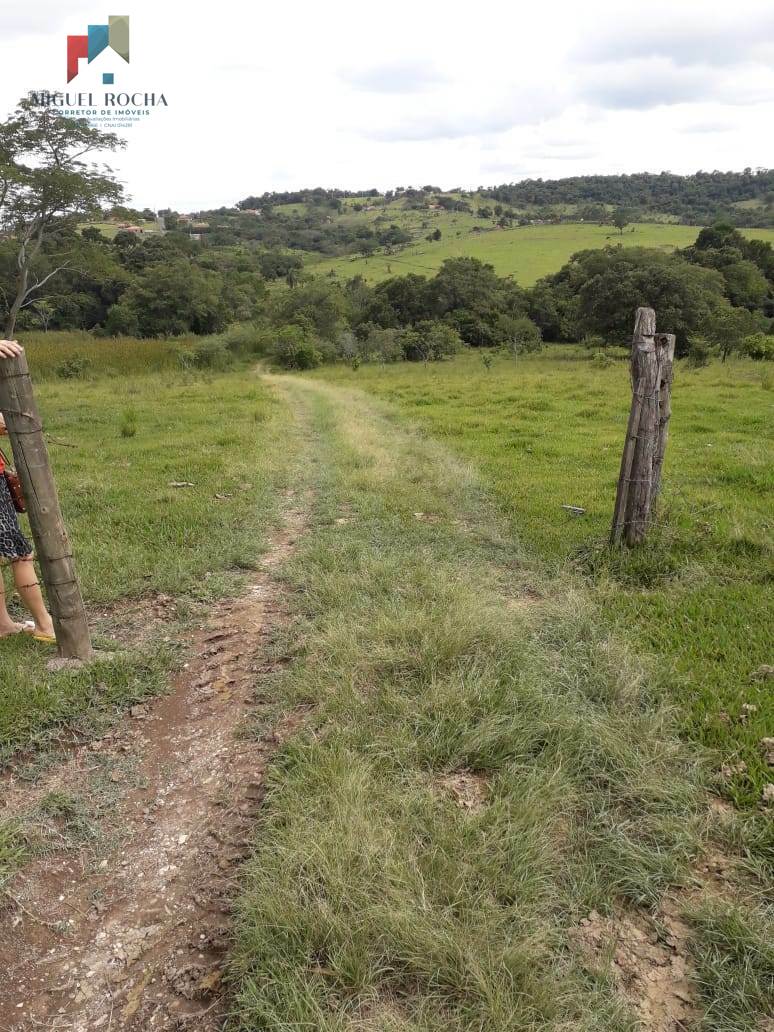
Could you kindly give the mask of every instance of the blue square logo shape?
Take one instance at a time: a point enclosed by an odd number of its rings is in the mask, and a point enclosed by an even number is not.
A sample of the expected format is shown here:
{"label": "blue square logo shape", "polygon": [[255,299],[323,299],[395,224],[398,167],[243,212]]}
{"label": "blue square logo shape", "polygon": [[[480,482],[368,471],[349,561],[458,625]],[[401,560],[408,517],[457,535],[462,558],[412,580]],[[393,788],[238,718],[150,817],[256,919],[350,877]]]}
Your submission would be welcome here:
{"label": "blue square logo shape", "polygon": [[103,73],[102,79],[103,85],[110,85],[114,84],[114,73]]}

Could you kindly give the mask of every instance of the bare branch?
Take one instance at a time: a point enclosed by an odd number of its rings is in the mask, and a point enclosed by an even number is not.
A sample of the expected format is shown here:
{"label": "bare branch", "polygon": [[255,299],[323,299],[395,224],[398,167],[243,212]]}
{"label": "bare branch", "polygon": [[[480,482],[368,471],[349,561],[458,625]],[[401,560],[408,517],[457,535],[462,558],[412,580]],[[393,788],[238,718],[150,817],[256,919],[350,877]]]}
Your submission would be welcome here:
{"label": "bare branch", "polygon": [[[25,306],[30,295],[44,286],[51,278],[70,266],[70,262],[66,262],[50,272],[39,281],[27,288],[21,307]],[[41,299],[32,299],[36,301]]]}

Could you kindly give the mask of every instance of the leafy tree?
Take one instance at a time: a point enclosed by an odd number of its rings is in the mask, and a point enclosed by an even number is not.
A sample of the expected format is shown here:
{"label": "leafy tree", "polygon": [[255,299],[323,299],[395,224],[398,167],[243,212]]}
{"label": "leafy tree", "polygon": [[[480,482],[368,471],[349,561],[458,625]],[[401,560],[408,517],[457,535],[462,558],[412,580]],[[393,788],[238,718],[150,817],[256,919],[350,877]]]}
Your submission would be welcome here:
{"label": "leafy tree", "polygon": [[393,224],[389,228],[384,230],[378,234],[378,244],[385,247],[399,246],[410,242],[412,238],[410,234],[398,226]]}
{"label": "leafy tree", "polygon": [[528,315],[542,331],[543,339],[558,342],[575,340],[579,331],[579,321],[577,293],[571,284],[559,274],[538,280],[529,295]]}
{"label": "leafy tree", "polygon": [[459,351],[463,345],[458,333],[450,326],[435,320],[425,320],[416,324],[414,328],[404,330],[400,337],[404,356],[409,361],[439,361],[451,356]]}
{"label": "leafy tree", "polygon": [[424,276],[413,274],[401,277],[395,277],[382,282],[375,287],[370,301],[364,310],[364,320],[383,327],[399,327],[408,326],[429,316],[431,301],[428,291],[428,280]]}
{"label": "leafy tree", "polygon": [[266,314],[273,325],[279,327],[294,324],[314,333],[329,341],[335,341],[339,333],[346,327],[350,310],[347,297],[338,284],[320,279],[298,284],[294,289],[278,291],[270,297],[265,309]]}
{"label": "leafy tree", "polygon": [[290,272],[299,273],[303,267],[303,261],[300,256],[288,254],[277,250],[268,250],[259,255],[258,261],[260,272],[264,279],[271,281],[287,277]]}
{"label": "leafy tree", "polygon": [[687,363],[694,368],[700,368],[705,367],[709,364],[712,354],[712,346],[705,336],[698,334],[694,334],[689,337],[686,352]]}
{"label": "leafy tree", "polygon": [[122,189],[110,172],[85,159],[94,153],[116,149],[123,145],[117,136],[92,127],[86,120],[66,118],[56,108],[36,106],[29,97],[21,100],[15,112],[0,124],[0,229],[10,234],[16,245],[18,274],[13,295],[5,300],[5,337],[12,337],[22,308],[42,299],[41,291],[69,263],[67,259],[45,272],[40,271],[40,259],[46,237],[64,221],[73,223],[94,217],[105,202],[116,203],[122,196]]}
{"label": "leafy tree", "polygon": [[622,236],[624,228],[632,221],[632,213],[630,209],[623,207],[617,207],[613,213],[612,220],[614,226],[619,229],[619,232]]}
{"label": "leafy tree", "polygon": [[385,329],[371,325],[363,347],[363,352],[369,359],[389,363],[398,361],[404,357],[404,352],[400,337],[400,331],[393,328]]}
{"label": "leafy tree", "polygon": [[578,252],[557,274],[542,281],[543,291],[547,286],[555,288],[565,316],[569,316],[574,324],[567,328],[567,338],[577,340],[587,332],[600,334],[613,343],[624,343],[631,338],[634,314],[638,306],[650,306],[656,310],[660,329],[676,333],[678,354],[685,353],[688,336],[699,331],[718,308],[727,304],[722,276],[715,270],[702,268],[679,257],[644,248],[607,247],[603,249]]}
{"label": "leafy tree", "polygon": [[108,312],[102,332],[106,336],[114,337],[121,336],[140,336],[139,317],[133,305],[127,300],[113,305]]}
{"label": "leafy tree", "polygon": [[321,364],[323,357],[321,352],[315,343],[301,327],[295,325],[284,327],[277,332],[271,352],[275,360],[282,368],[303,370],[317,367]]}
{"label": "leafy tree", "polygon": [[[154,265],[137,276],[122,298],[120,316],[123,325],[129,325],[133,313],[140,336],[147,337],[190,333],[201,334],[216,333],[225,328],[231,315],[224,300],[224,284],[222,276],[216,272],[203,270],[184,259],[178,259],[167,264]],[[109,326],[116,326],[119,315],[112,320],[108,315]]]}
{"label": "leafy tree", "polygon": [[744,341],[758,329],[758,321],[749,311],[726,304],[718,307],[705,322],[702,328],[704,338],[719,351],[723,362],[734,352],[742,350]]}
{"label": "leafy tree", "polygon": [[774,361],[774,337],[760,332],[751,335],[743,340],[741,349],[746,356],[758,361]]}
{"label": "leafy tree", "polygon": [[498,325],[504,336],[504,345],[515,355],[530,352],[536,352],[542,350],[542,334],[540,328],[527,316],[516,317],[504,315],[499,317]]}
{"label": "leafy tree", "polygon": [[769,292],[769,284],[766,278],[752,261],[740,260],[726,266],[720,270],[726,284],[726,288],[729,299],[733,305],[753,310],[760,307]]}
{"label": "leafy tree", "polygon": [[701,230],[694,245],[683,250],[682,255],[689,260],[703,266],[716,269],[722,274],[726,283],[726,293],[732,304],[752,310],[764,306],[774,287],[774,251],[768,242],[757,240],[748,240],[728,222],[719,222]]}

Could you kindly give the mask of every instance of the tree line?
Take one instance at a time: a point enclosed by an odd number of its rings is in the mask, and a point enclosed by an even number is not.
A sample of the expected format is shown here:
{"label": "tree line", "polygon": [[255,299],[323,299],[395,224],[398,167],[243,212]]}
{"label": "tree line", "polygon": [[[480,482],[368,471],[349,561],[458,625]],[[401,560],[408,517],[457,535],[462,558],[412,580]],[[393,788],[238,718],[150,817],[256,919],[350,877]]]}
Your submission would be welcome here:
{"label": "tree line", "polygon": [[[37,277],[59,267],[53,286],[19,313],[19,328],[89,329],[103,335],[166,336],[219,333],[232,322],[252,322],[264,343],[281,330],[290,353],[303,345],[314,359],[432,359],[444,357],[462,346],[532,350],[543,340],[557,342],[584,341],[598,348],[628,340],[632,312],[641,305],[657,308],[661,324],[677,334],[678,355],[716,350],[724,355],[741,348],[747,337],[774,332],[774,251],[768,242],[745,239],[736,228],[723,223],[701,230],[693,246],[669,255],[655,249],[613,246],[576,253],[561,269],[526,289],[474,258],[449,258],[435,276],[397,275],[371,287],[358,275],[345,282],[305,275],[292,254],[243,248],[205,248],[182,233],[143,237],[124,232],[109,241],[96,230],[60,226],[46,240],[36,262]],[[16,275],[16,242],[0,240],[0,299],[12,296]]]}
{"label": "tree line", "polygon": [[[543,341],[586,341],[595,347],[627,340],[632,311],[641,305],[658,309],[662,325],[677,335],[678,354],[706,355],[744,349],[756,357],[768,357],[774,318],[774,254],[769,243],[744,238],[732,224],[723,221],[701,230],[694,245],[669,256],[656,250],[615,246],[576,253],[559,271],[526,290],[474,258],[448,259],[435,276],[395,276],[372,288],[357,276],[344,283],[305,277],[297,257],[280,246],[267,247],[267,240],[205,247],[183,231],[144,236],[124,231],[109,240],[95,226],[79,227],[109,206],[122,205],[124,192],[104,167],[89,161],[92,154],[121,146],[117,137],[24,100],[0,127],[0,309],[7,337],[27,328],[92,330],[105,336],[217,335],[232,323],[248,324],[245,338],[289,364],[313,364],[326,358],[431,360],[442,358],[462,346],[533,350]],[[361,227],[390,245],[401,243],[400,226]],[[412,192],[432,197],[435,186]],[[763,172],[746,177],[764,181]]]}
{"label": "tree line", "polygon": [[741,226],[774,225],[774,169],[747,169],[741,172],[699,171],[692,175],[677,175],[669,172],[620,175],[585,175],[556,180],[535,179],[480,189],[481,195],[517,208],[563,205],[609,205],[634,209],[640,219],[654,215],[673,216],[684,222],[701,225],[723,218]]}

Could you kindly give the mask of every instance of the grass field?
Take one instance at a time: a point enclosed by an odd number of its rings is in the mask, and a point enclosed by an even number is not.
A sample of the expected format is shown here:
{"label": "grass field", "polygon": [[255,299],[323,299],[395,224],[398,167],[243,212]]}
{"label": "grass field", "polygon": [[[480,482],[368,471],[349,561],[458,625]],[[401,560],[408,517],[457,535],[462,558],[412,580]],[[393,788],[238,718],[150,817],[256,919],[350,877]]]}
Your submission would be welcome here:
{"label": "grass field", "polygon": [[[564,573],[548,576],[526,541],[520,543],[492,504],[476,470],[430,436],[407,428],[403,415],[341,385],[288,377],[278,386],[310,428],[315,519],[289,571],[298,618],[287,636],[295,661],[275,688],[280,705],[312,707],[306,726],[283,750],[273,769],[255,851],[244,878],[233,965],[236,1030],[297,1029],[409,1032],[635,1032],[639,999],[624,1000],[600,960],[592,965],[574,948],[573,930],[591,909],[616,915],[625,906],[655,906],[665,890],[687,880],[706,831],[701,768],[693,751],[679,744],[665,695]],[[690,918],[705,1032],[757,1030],[774,969],[765,921],[754,910],[710,898]]]}
{"label": "grass field", "polygon": [[[389,277],[411,273],[432,276],[447,257],[470,256],[492,264],[499,275],[514,277],[520,285],[529,286],[541,277],[557,271],[576,251],[613,245],[654,247],[667,251],[693,244],[699,229],[693,226],[662,223],[637,224],[620,235],[613,227],[590,224],[569,224],[528,226],[505,230],[492,229],[486,222],[467,216],[459,216],[465,222],[453,229],[448,215],[437,221],[444,235],[439,242],[419,241],[394,254],[316,261],[309,255],[305,260],[309,272],[326,275],[332,271],[341,279],[361,274],[368,283],[375,283]],[[774,241],[774,229],[744,229],[743,233],[748,237]],[[481,233],[473,232],[472,225],[483,226]],[[431,221],[430,230],[437,224]]]}
{"label": "grass field", "polygon": [[[95,222],[83,223],[79,228],[83,229],[89,226],[97,229],[107,238],[112,240],[120,230],[120,223],[107,221],[109,222]],[[153,221],[140,220],[139,222],[131,224],[137,225],[147,234],[151,235],[160,233],[157,223]]]}
{"label": "grass field", "polygon": [[[552,348],[538,357],[516,360],[499,358],[488,372],[475,352],[445,364],[326,370],[316,375],[348,385],[357,385],[397,404],[402,411],[478,466],[512,522],[513,532],[557,567],[569,562],[588,579],[614,627],[629,637],[634,648],[661,655],[673,672],[673,697],[685,707],[687,728],[698,740],[718,748],[722,763],[747,767],[729,777],[724,787],[737,801],[755,805],[769,776],[758,743],[774,731],[774,703],[769,689],[750,679],[757,667],[771,662],[772,459],[771,434],[774,401],[769,374],[757,364],[742,361],[691,371],[680,365],[676,376],[671,437],[666,466],[662,524],[645,549],[627,556],[605,549],[630,398],[625,362],[600,369],[574,348]],[[576,519],[561,508],[564,503],[584,507],[585,515]]]}
{"label": "grass field", "polygon": [[[115,604],[161,590],[181,609],[234,591],[259,554],[286,485],[308,506],[308,531],[284,569],[291,619],[271,653],[288,658],[271,682],[271,706],[283,713],[302,706],[306,723],[274,757],[238,907],[230,969],[234,1030],[298,1028],[403,1032],[636,1032],[638,1001],[618,992],[601,955],[591,961],[574,944],[573,934],[591,910],[618,918],[693,883],[701,850],[720,841],[748,866],[745,882],[730,872],[727,899],[682,893],[704,1032],[758,1032],[774,975],[770,928],[756,901],[767,845],[762,822],[709,812],[705,790],[712,774],[702,751],[678,735],[682,711],[692,732],[731,755],[748,756],[767,719],[766,698],[748,676],[767,656],[762,606],[768,530],[765,439],[773,400],[752,363],[678,372],[661,565],[650,570],[647,551],[616,563],[603,548],[629,393],[623,363],[601,369],[568,348],[486,369],[474,353],[444,365],[325,370],[309,376],[260,377],[247,368],[210,376],[173,369],[139,376],[128,339],[114,353],[97,344],[88,380],[42,378],[37,389],[88,604]],[[161,642],[102,659],[85,669],[52,673],[34,642],[12,638],[0,647],[0,760],[25,747],[29,763],[50,739],[102,730],[128,704],[164,689],[171,657]],[[0,886],[29,848],[24,827],[0,823]],[[741,801],[751,801],[763,771],[751,763],[731,787]],[[51,368],[52,339],[29,343],[31,366]],[[562,501],[585,505],[588,515],[575,521],[560,509]],[[758,706],[743,719],[742,700]]]}
{"label": "grass field", "polygon": [[[158,374],[139,375],[129,343],[96,342],[92,350],[92,379],[40,382],[37,391],[65,516],[75,549],[84,594],[90,606],[161,592],[200,603],[232,590],[241,575],[256,564],[285,466],[276,449],[283,409],[255,378],[246,384],[241,374],[207,375],[168,370],[162,381]],[[124,657],[100,663],[87,673],[49,674],[44,666],[51,653],[25,638],[4,641],[0,650],[0,757],[70,724],[83,726],[100,708],[105,711],[159,688],[161,666],[157,656]],[[33,375],[60,335],[49,334],[43,344],[25,340]],[[154,348],[163,364],[166,342],[134,342],[145,360]],[[61,347],[76,346],[66,339]]]}

